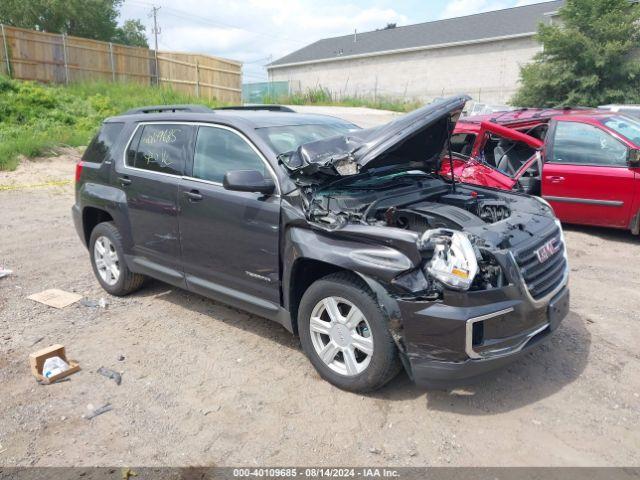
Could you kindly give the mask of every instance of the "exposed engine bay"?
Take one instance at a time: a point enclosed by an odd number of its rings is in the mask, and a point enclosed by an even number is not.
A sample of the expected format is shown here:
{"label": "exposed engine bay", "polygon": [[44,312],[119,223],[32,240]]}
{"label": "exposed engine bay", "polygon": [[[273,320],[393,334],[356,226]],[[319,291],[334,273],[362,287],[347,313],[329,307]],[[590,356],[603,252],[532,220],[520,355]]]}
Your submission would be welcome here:
{"label": "exposed engine bay", "polygon": [[[443,285],[463,290],[481,290],[503,287],[505,282],[502,269],[494,256],[496,250],[508,247],[508,238],[516,238],[510,232],[530,236],[522,228],[520,206],[514,206],[523,200],[512,195],[466,185],[453,185],[437,175],[418,170],[396,171],[347,177],[321,188],[308,190],[308,220],[324,229],[337,230],[349,225],[403,229],[417,233],[420,239],[418,247],[424,260],[421,267],[428,281],[423,286],[423,294],[432,297],[442,295]],[[501,244],[486,243],[487,238],[501,239]],[[414,292],[416,288],[415,282],[411,287]]]}
{"label": "exposed engine bay", "polygon": [[459,230],[488,223],[495,223],[510,217],[511,210],[507,202],[494,195],[460,189],[453,191],[451,185],[433,175],[418,171],[408,171],[357,180],[345,185],[340,185],[318,190],[311,196],[309,214],[311,220],[329,225],[349,221],[359,222],[371,225],[395,227],[414,231],[420,233],[433,228],[450,228]]}

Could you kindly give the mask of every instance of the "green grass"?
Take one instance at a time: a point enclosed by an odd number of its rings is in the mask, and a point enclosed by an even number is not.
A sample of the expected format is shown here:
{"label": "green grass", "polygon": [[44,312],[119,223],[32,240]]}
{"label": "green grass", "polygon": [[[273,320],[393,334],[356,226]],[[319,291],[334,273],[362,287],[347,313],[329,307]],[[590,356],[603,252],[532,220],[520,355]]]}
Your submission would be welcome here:
{"label": "green grass", "polygon": [[167,89],[135,84],[89,83],[66,86],[49,86],[36,83],[13,80],[0,76],[0,170],[14,170],[18,164],[20,155],[31,157],[48,154],[57,147],[86,145],[95,133],[104,118],[122,113],[128,109],[144,105],[186,103],[200,103],[212,106],[219,106],[218,102],[208,101]]}
{"label": "green grass", "polygon": [[266,103],[296,105],[324,105],[335,106],[364,107],[388,110],[399,112],[407,112],[413,110],[422,106],[423,104],[414,100],[407,100],[401,101],[396,99],[383,97],[372,98],[355,96],[349,97],[334,98],[331,92],[321,87],[320,87],[301,92],[287,95],[272,97],[266,96],[262,101]]}

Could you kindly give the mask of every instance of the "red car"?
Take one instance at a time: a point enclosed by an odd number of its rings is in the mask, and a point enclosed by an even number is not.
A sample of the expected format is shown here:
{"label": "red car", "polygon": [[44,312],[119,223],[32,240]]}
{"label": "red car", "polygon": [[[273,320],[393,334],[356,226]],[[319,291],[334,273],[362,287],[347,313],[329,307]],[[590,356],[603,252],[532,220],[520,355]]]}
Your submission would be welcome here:
{"label": "red car", "polygon": [[[640,233],[640,121],[622,114],[592,110],[558,110],[524,109],[481,116],[461,118],[457,123],[452,140],[453,165],[455,178],[461,182],[509,190],[515,190],[540,196],[550,203],[556,214],[563,222],[570,223],[629,229],[635,234]],[[448,156],[442,163],[441,174],[451,176]]]}

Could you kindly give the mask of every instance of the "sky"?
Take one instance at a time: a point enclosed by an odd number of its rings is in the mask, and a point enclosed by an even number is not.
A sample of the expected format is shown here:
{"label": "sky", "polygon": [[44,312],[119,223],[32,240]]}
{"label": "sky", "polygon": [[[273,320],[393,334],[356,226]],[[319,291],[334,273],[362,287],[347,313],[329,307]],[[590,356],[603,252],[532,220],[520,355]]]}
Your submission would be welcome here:
{"label": "sky", "polygon": [[265,65],[270,62],[320,39],[353,33],[356,29],[360,32],[384,27],[388,23],[395,23],[400,26],[540,2],[537,0],[306,0],[125,0],[121,12],[121,19],[139,19],[146,26],[149,44],[153,47],[151,8],[155,5],[160,8],[158,15],[160,30],[158,41],[160,50],[180,51],[206,54],[234,59],[243,62],[243,83],[257,82],[267,80]]}

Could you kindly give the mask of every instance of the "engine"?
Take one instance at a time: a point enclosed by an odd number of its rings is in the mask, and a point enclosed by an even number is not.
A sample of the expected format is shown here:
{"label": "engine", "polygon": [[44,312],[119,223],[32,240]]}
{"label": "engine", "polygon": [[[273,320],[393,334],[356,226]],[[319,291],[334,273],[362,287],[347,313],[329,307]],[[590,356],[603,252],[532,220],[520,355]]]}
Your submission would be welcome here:
{"label": "engine", "polygon": [[383,220],[387,226],[412,230],[418,232],[422,232],[428,229],[441,228],[463,229],[475,226],[480,226],[486,223],[495,223],[509,217],[511,213],[507,204],[501,200],[480,198],[476,195],[466,194],[448,194],[440,196],[436,201],[423,201],[400,208],[395,206],[388,208],[383,214]]}

